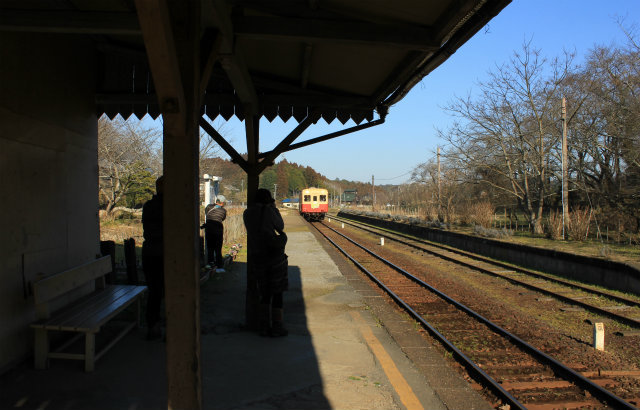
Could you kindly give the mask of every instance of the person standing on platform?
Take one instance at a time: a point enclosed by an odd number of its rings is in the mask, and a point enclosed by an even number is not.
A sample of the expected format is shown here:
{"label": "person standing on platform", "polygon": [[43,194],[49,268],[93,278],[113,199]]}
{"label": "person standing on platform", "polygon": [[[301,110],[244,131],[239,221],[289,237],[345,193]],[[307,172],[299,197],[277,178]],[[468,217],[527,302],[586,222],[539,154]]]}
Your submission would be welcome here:
{"label": "person standing on platform", "polygon": [[248,247],[248,256],[252,261],[252,266],[257,278],[260,299],[259,312],[259,331],[262,336],[280,337],[285,336],[289,333],[283,324],[283,293],[288,287],[288,259],[284,249],[288,238],[284,232],[284,223],[281,215],[277,208],[269,190],[260,188],[256,193],[255,202],[245,210],[243,217],[244,223],[251,241]]}
{"label": "person standing on platform", "polygon": [[224,262],[222,256],[222,250],[224,231],[223,221],[226,219],[226,211],[224,207],[227,199],[222,195],[218,195],[215,204],[209,204],[205,209],[205,214],[206,220],[203,226],[205,230],[205,238],[207,246],[207,268],[211,268],[214,263],[216,267],[216,273],[224,273]]}
{"label": "person standing on platform", "polygon": [[161,303],[164,296],[164,271],[163,248],[163,175],[156,180],[156,194],[148,201],[143,206],[142,218],[144,242],[142,248],[142,263],[148,289],[147,309],[146,314],[148,329],[147,339],[152,340],[160,338],[162,336],[160,324],[160,319]]}

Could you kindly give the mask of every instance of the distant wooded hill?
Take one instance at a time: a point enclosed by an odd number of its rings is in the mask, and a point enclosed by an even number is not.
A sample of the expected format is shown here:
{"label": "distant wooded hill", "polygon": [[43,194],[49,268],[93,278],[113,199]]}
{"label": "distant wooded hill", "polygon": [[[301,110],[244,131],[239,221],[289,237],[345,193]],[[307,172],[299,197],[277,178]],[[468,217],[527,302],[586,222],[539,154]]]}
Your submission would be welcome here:
{"label": "distant wooded hill", "polygon": [[[371,184],[344,180],[330,180],[310,167],[297,164],[284,159],[265,170],[260,176],[260,188],[265,188],[276,194],[278,200],[297,196],[301,190],[307,187],[322,187],[328,189],[332,197],[336,197],[346,189],[356,189],[364,201],[371,197]],[[246,202],[246,175],[238,165],[226,159],[216,157],[203,159],[201,165],[201,174],[206,174],[222,177],[221,186],[221,193],[231,200],[237,202]],[[379,199],[387,196],[382,188],[378,188],[375,196]]]}

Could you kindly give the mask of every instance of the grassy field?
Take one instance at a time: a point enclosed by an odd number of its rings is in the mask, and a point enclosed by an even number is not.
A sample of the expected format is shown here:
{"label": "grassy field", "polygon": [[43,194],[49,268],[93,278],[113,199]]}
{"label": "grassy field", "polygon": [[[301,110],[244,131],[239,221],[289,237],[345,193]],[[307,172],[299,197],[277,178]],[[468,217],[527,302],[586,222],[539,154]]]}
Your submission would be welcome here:
{"label": "grassy field", "polygon": [[[601,239],[591,239],[584,241],[556,240],[549,239],[543,236],[537,236],[533,235],[527,230],[525,226],[520,226],[517,231],[513,230],[513,235],[506,238],[492,238],[490,239],[520,244],[528,246],[550,249],[581,255],[611,260],[626,263],[640,269],[640,246],[635,242],[632,244],[625,244],[613,242],[608,242]],[[450,225],[449,230],[460,233],[470,235],[474,235],[474,228],[469,226]],[[508,221],[497,220],[499,226],[505,226],[509,228]],[[339,209],[332,209],[331,213],[336,214]],[[408,214],[405,216],[413,216]]]}
{"label": "grassy field", "polygon": [[[556,240],[533,236],[527,232],[518,232],[508,239],[495,239],[524,245],[557,250],[569,253],[612,260],[627,263],[640,269],[640,245],[627,245],[608,243],[595,240],[580,241]],[[465,233],[471,234],[472,229],[467,230],[459,229]]]}
{"label": "grassy field", "polygon": [[[137,263],[138,267],[141,268],[141,252],[143,241],[144,243],[141,215],[137,214],[128,214],[126,218],[102,217],[100,223],[100,241],[114,241],[116,250],[116,265],[119,270],[126,269],[124,253],[124,240],[131,238],[135,240],[136,245]],[[245,236],[244,225],[242,219],[243,208],[227,208],[227,218],[224,223],[225,230],[224,237],[223,254],[228,254],[233,244],[243,244],[244,250]],[[200,235],[204,235],[203,230]],[[204,213],[202,212],[203,219]]]}

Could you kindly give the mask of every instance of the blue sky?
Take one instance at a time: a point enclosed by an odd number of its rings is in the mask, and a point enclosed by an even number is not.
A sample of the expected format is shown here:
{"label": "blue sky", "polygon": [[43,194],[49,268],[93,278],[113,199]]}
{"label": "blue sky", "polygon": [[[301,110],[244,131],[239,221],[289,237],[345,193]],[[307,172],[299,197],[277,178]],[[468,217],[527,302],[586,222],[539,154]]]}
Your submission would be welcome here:
{"label": "blue sky", "polygon": [[[577,53],[575,62],[580,63],[594,45],[624,44],[625,37],[617,22],[622,17],[625,27],[640,26],[640,0],[515,0],[443,64],[414,87],[402,101],[391,108],[385,124],[283,154],[288,161],[310,166],[330,179],[336,178],[367,182],[375,175],[376,184],[399,184],[407,181],[411,170],[435,155],[436,147],[444,143],[436,137],[436,129],[447,129],[453,120],[441,108],[458,96],[473,94],[476,82],[487,78],[487,73],[500,64],[507,62],[515,51],[521,50],[523,43],[532,40],[532,46],[541,50],[543,55],[549,58],[560,56],[564,49]],[[260,151],[272,149],[296,124],[292,118],[286,124],[277,119],[270,123],[263,119],[260,124],[261,138]],[[243,123],[234,118],[224,125],[224,133],[238,152],[246,152]],[[310,127],[296,142],[319,136],[354,125],[351,121],[344,126],[335,120],[330,126],[321,119],[317,124]]]}

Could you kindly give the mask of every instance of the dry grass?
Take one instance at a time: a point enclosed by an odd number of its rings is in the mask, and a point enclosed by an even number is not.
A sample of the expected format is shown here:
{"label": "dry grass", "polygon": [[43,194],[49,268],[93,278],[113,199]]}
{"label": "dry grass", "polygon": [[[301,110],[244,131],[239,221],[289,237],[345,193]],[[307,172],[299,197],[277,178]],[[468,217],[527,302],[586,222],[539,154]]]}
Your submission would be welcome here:
{"label": "dry grass", "polygon": [[[136,247],[140,249],[144,241],[141,219],[141,214],[128,214],[121,218],[116,215],[107,216],[102,213],[100,215],[100,241],[114,241],[116,244],[116,262],[120,265],[124,265],[124,255],[123,246],[124,240],[131,238],[135,239]],[[228,251],[234,245],[239,243],[243,245],[246,232],[242,217],[244,208],[238,207],[229,207],[227,210],[227,217],[224,223],[224,242],[223,251]],[[204,212],[201,213],[203,218]]]}
{"label": "dry grass", "polygon": [[591,220],[591,214],[590,210],[586,209],[577,209],[569,213],[569,220],[567,225],[568,231],[568,235],[569,239],[576,241],[585,241],[588,237]]}
{"label": "dry grass", "polygon": [[143,231],[141,221],[140,219],[122,220],[110,220],[101,219],[100,232],[100,241],[113,241],[117,243],[122,243],[125,239],[134,238],[137,244],[141,244],[143,241]]}
{"label": "dry grass", "polygon": [[545,231],[547,238],[555,240],[559,240],[563,239],[563,221],[562,212],[554,211],[549,215],[549,219],[545,225]]}
{"label": "dry grass", "polygon": [[224,240],[225,244],[233,244],[240,243],[242,239],[246,235],[246,231],[243,220],[242,216],[245,208],[239,207],[232,207],[227,209],[227,217],[224,223]]}

